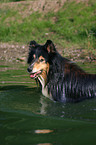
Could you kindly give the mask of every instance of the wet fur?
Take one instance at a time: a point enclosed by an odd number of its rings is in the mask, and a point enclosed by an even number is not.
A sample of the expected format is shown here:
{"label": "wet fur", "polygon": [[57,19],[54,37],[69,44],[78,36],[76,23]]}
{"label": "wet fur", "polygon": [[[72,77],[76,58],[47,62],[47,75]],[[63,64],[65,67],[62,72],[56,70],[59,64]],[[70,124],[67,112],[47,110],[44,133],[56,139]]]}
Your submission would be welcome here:
{"label": "wet fur", "polygon": [[[44,44],[46,45],[40,45],[33,41],[30,42],[29,51],[28,62],[29,64],[33,63],[34,59],[33,55],[35,54],[38,59],[41,55],[45,60],[45,62],[48,66],[47,70],[45,72],[43,71],[41,75],[43,77],[44,81],[44,85],[43,87],[39,77],[36,78],[36,81],[39,81],[40,85],[41,86],[47,91],[47,95],[44,95],[56,101],[65,102],[77,102],[83,100],[87,98],[91,98],[96,97],[96,74],[88,74],[84,71],[78,66],[74,63],[67,59],[61,56],[57,51],[52,41],[50,40],[46,40],[48,41]],[[29,68],[32,69],[34,68],[30,68],[30,65]],[[41,65],[40,66],[41,68]]]}

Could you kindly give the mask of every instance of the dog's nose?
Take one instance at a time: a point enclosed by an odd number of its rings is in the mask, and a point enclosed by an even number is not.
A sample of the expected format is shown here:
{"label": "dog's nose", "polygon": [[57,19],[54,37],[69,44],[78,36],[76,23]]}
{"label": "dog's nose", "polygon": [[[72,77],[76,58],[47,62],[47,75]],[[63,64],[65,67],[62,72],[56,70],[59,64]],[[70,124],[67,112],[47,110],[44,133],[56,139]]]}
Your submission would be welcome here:
{"label": "dog's nose", "polygon": [[27,72],[28,70],[29,74],[32,70],[33,69],[27,68]]}

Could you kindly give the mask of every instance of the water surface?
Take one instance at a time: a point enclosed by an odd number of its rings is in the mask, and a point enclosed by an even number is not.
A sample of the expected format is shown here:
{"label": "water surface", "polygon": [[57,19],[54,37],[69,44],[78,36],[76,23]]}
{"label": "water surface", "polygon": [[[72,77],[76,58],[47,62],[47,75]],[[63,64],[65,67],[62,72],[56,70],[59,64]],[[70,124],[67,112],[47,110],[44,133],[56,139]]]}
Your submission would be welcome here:
{"label": "water surface", "polygon": [[[95,98],[87,100],[77,103],[66,103],[66,104],[55,102],[52,101],[42,95],[39,88],[36,85],[35,81],[30,79],[28,74],[26,70],[27,66],[22,64],[17,63],[19,64],[7,64],[1,65],[0,70],[0,106],[0,145],[20,145],[57,145],[65,145],[63,144],[72,145],[81,145],[85,144],[90,145],[90,144],[94,145],[96,141],[96,100]],[[85,70],[92,73],[96,73],[96,67],[95,63],[91,64],[86,64],[81,65]]]}

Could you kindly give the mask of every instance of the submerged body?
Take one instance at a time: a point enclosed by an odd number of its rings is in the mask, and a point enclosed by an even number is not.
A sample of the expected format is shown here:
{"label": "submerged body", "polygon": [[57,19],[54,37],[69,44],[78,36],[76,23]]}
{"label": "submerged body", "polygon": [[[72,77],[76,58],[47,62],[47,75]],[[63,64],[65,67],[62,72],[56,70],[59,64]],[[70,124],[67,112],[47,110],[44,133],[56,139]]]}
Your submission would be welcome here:
{"label": "submerged body", "polygon": [[36,79],[37,82],[38,80],[42,88],[42,94],[47,97],[56,101],[65,102],[70,102],[68,101],[75,102],[80,101],[85,99],[87,98],[91,98],[96,97],[96,74],[88,74],[75,64],[69,60],[61,56],[56,50],[54,45],[51,40],[47,40],[46,44],[44,45],[40,45],[33,41],[30,42],[30,49],[28,59],[29,66],[28,71],[30,73],[30,77]]}

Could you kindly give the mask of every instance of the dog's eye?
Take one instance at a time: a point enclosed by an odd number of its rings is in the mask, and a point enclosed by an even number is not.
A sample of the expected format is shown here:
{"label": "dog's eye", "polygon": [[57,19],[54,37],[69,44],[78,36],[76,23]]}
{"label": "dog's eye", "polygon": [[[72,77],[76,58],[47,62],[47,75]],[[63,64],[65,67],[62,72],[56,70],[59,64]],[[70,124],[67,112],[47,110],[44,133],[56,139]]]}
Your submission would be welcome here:
{"label": "dog's eye", "polygon": [[45,59],[40,59],[40,62],[43,62],[44,60]]}

